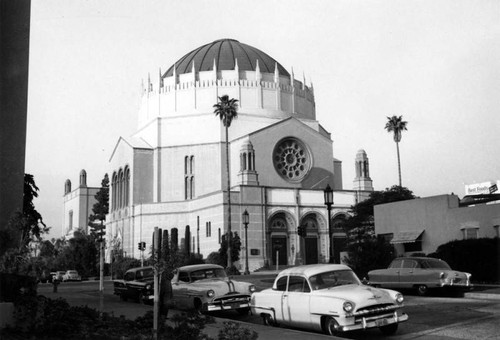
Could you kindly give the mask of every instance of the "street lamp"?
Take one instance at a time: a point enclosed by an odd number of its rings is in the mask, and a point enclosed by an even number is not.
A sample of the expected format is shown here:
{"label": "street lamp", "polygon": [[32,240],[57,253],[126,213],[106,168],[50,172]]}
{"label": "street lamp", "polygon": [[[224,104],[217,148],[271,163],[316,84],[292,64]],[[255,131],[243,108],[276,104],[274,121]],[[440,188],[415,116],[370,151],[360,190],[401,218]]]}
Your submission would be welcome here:
{"label": "street lamp", "polygon": [[333,232],[331,222],[331,211],[333,203],[333,191],[329,184],[328,184],[324,191],[324,202],[327,207],[328,215],[328,226],[330,246],[330,257],[329,261],[330,263],[334,263],[333,241]]}
{"label": "street lamp", "polygon": [[246,209],[245,210],[242,214],[242,220],[244,225],[245,231],[245,269],[244,273],[245,275],[249,275],[250,274],[249,270],[248,259],[248,233],[247,233],[249,221],[249,214]]}

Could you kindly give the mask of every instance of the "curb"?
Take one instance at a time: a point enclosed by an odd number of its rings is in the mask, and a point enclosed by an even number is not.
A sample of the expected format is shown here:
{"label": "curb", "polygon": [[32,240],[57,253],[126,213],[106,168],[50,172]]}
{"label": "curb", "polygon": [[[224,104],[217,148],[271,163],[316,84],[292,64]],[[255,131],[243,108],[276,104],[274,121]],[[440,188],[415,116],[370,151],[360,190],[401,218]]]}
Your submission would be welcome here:
{"label": "curb", "polygon": [[464,294],[464,297],[469,298],[477,299],[496,300],[500,300],[500,294],[495,294],[470,292]]}

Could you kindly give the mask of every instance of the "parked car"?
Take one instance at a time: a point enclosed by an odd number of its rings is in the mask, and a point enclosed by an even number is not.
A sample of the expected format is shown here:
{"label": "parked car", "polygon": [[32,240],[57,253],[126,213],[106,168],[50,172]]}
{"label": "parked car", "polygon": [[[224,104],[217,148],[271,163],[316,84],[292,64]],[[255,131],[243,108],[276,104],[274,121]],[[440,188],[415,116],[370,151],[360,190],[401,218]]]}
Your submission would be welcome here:
{"label": "parked car", "polygon": [[138,267],[127,270],[123,279],[113,280],[114,290],[114,294],[119,296],[123,300],[134,299],[141,303],[148,302],[150,289],[152,288],[154,274],[153,267],[149,266],[144,267]]}
{"label": "parked car", "polygon": [[62,279],[63,282],[68,281],[80,281],[82,280],[81,277],[76,270],[67,270],[63,276]]}
{"label": "parked car", "polygon": [[46,269],[45,271],[44,269],[38,279],[39,282],[44,283],[52,283],[53,273],[47,273]]}
{"label": "parked car", "polygon": [[[168,306],[176,309],[189,310],[195,310],[199,312],[208,312],[224,310],[234,310],[241,314],[246,314],[251,310],[249,305],[251,294],[257,289],[253,284],[245,282],[235,281],[228,277],[223,267],[218,265],[210,264],[199,264],[180,267],[174,270],[174,276],[171,282],[171,296],[167,302]],[[153,287],[151,287],[149,299],[153,299]]]}
{"label": "parked car", "polygon": [[64,276],[66,272],[64,271],[55,271],[57,272],[53,272],[53,276],[52,281],[56,281],[59,282],[63,281],[63,276]]}
{"label": "parked car", "polygon": [[363,285],[357,276],[348,266],[333,264],[315,264],[289,268],[280,272],[276,278],[272,288],[253,293],[251,299],[251,306],[252,314],[261,316],[264,324],[273,326],[280,325],[303,328],[324,332],[333,336],[348,331],[375,328],[379,328],[385,335],[393,334],[397,331],[399,323],[408,320],[408,315],[402,312],[404,298],[402,294],[394,290],[378,289],[367,285]]}
{"label": "parked car", "polygon": [[401,257],[393,260],[387,269],[383,269],[373,270],[368,273],[368,281],[372,286],[402,289],[404,288],[415,289],[419,295],[426,295],[430,289],[450,289],[461,292],[472,289],[471,278],[471,274],[469,273],[452,270],[448,264],[444,261],[439,259],[426,257]]}

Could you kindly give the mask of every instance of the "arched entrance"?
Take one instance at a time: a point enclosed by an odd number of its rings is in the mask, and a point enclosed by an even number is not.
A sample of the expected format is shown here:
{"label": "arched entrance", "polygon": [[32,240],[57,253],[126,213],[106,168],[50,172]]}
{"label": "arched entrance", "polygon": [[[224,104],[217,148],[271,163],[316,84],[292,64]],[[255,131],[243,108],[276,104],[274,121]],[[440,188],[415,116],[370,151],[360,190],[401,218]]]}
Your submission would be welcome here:
{"label": "arched entrance", "polygon": [[271,241],[270,248],[272,265],[288,265],[288,224],[287,219],[285,213],[281,212],[273,216],[270,222],[269,229],[271,235],[270,239]]}
{"label": "arched entrance", "polygon": [[301,239],[301,245],[303,261],[304,264],[315,264],[319,263],[319,224],[315,213],[310,213],[305,216],[301,221],[300,225],[305,227],[306,231],[306,237]]}

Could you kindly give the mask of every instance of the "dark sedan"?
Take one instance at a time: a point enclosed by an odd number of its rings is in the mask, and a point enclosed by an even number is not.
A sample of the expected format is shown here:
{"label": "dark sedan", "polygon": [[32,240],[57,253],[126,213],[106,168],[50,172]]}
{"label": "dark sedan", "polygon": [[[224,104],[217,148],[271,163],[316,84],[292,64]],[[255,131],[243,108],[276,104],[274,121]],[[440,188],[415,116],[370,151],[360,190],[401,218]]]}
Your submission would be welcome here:
{"label": "dark sedan", "polygon": [[139,302],[146,302],[148,294],[146,293],[152,288],[154,273],[152,266],[133,268],[126,272],[123,279],[113,281],[114,289],[114,294],[119,296],[123,300],[133,299]]}

